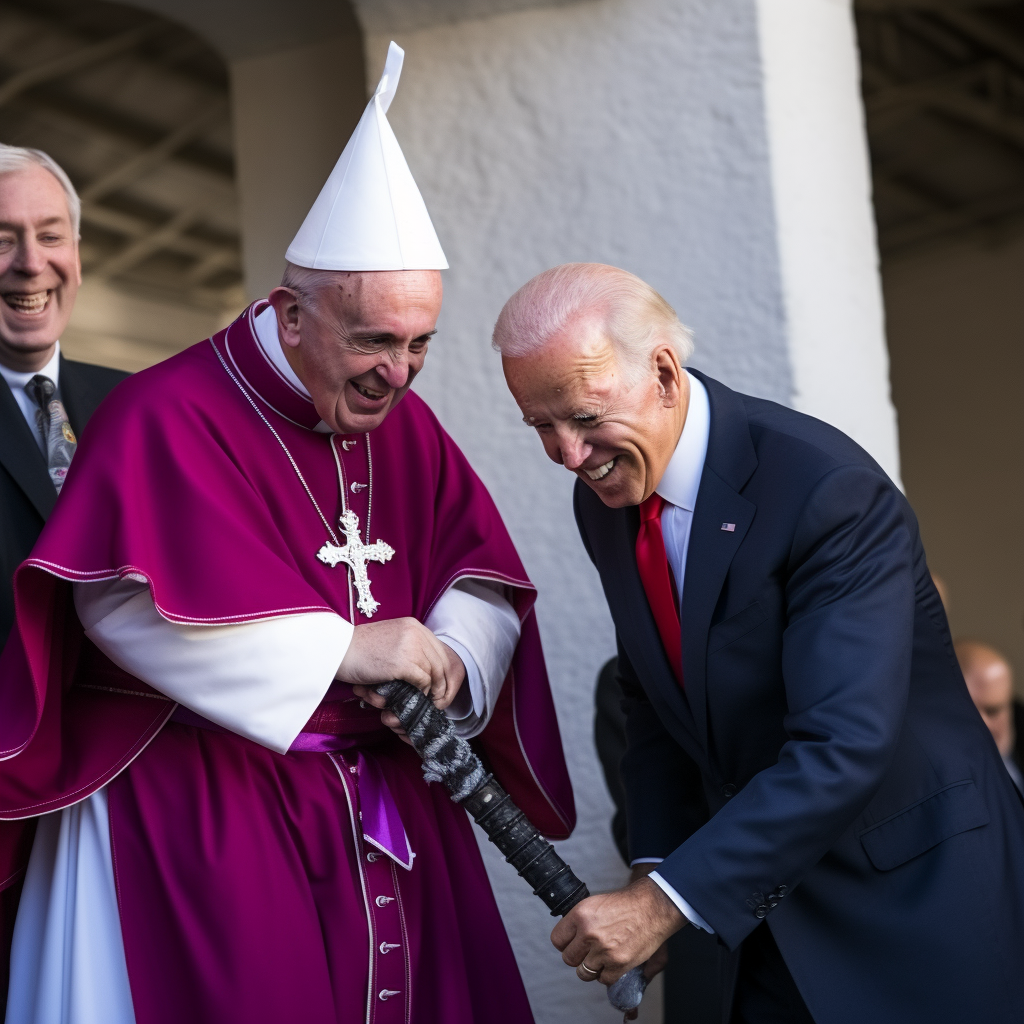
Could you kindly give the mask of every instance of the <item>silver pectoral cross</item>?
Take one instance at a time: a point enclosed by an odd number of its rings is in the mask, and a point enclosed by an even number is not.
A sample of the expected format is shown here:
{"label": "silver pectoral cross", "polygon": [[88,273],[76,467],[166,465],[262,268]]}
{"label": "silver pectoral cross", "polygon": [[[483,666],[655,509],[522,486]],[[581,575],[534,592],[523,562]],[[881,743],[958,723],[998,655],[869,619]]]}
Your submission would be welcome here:
{"label": "silver pectoral cross", "polygon": [[396,553],[391,546],[379,540],[371,544],[364,544],[359,537],[359,517],[350,509],[344,512],[339,521],[346,538],[346,546],[340,547],[330,542],[324,544],[317,554],[318,559],[332,568],[343,562],[351,569],[353,582],[359,595],[357,607],[368,619],[381,607],[371,594],[366,565],[369,561],[385,563]]}

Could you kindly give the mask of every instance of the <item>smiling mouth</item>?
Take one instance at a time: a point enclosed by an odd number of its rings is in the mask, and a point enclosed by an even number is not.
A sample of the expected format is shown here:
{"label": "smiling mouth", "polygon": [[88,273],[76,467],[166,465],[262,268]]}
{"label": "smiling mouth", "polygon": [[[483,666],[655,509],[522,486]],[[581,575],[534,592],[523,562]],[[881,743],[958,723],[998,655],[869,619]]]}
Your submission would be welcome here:
{"label": "smiling mouth", "polygon": [[350,381],[354,389],[363,397],[371,401],[379,401],[387,397],[388,391],[379,391],[369,388],[354,381]]}
{"label": "smiling mouth", "polygon": [[601,480],[611,472],[617,461],[617,457],[593,470],[585,469],[585,471],[590,480],[595,481]]}
{"label": "smiling mouth", "polygon": [[28,314],[38,314],[43,312],[47,307],[52,290],[46,290],[30,293],[9,292],[2,295],[4,302],[15,311]]}

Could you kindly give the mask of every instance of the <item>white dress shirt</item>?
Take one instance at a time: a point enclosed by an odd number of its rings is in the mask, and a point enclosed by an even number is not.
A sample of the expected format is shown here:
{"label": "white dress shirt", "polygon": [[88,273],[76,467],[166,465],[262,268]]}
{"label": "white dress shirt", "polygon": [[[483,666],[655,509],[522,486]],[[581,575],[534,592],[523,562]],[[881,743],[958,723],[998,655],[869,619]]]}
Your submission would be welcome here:
{"label": "white dress shirt", "polygon": [[37,371],[26,372],[16,371],[0,364],[0,374],[7,383],[42,453],[46,455],[46,444],[37,424],[36,413],[39,408],[25,390],[27,383],[38,374],[49,377],[59,389],[59,368],[60,346],[58,340],[52,357],[44,367]]}
{"label": "white dress shirt", "polygon": [[[685,570],[692,520],[707,450],[710,426],[710,408],[706,389],[698,379],[687,373],[690,390],[689,407],[681,436],[656,491],[667,502],[660,517],[668,562],[672,570],[682,613]],[[686,918],[697,927],[712,933],[713,929],[669,883],[656,871],[648,876],[663,890]],[[661,858],[637,858],[632,864],[661,862]]]}

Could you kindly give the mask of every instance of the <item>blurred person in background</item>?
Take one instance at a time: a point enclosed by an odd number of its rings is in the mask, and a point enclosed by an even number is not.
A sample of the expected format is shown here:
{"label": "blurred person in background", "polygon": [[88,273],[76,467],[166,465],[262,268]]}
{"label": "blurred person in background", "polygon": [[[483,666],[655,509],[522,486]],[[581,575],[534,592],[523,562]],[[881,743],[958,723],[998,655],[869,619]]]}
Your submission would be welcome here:
{"label": "blurred person in background", "polygon": [[1014,698],[1012,669],[1006,659],[994,649],[977,641],[963,640],[956,643],[955,651],[972,699],[992,735],[1006,768],[1018,790],[1024,793],[1024,754],[1018,738],[1023,735],[1024,704]]}
{"label": "blurred person in background", "polygon": [[81,280],[79,249],[80,200],[65,172],[43,152],[0,144],[0,378],[0,564],[0,649],[6,641],[14,618],[12,583],[13,571],[29,554],[56,501],[81,432],[103,398],[127,373],[68,360],[61,354],[59,339],[68,324]]}

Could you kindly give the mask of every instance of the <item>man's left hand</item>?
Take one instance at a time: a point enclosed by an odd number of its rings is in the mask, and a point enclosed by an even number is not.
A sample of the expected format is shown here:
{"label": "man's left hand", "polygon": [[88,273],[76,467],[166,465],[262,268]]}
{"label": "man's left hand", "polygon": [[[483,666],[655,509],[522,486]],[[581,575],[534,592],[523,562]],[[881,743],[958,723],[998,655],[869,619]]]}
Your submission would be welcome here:
{"label": "man's left hand", "polygon": [[551,936],[552,943],[562,952],[563,962],[578,969],[576,975],[585,981],[599,980],[609,986],[632,968],[649,960],[662,946],[669,937],[688,922],[656,883],[644,877],[617,891],[591,896],[575,906],[555,927]]}

